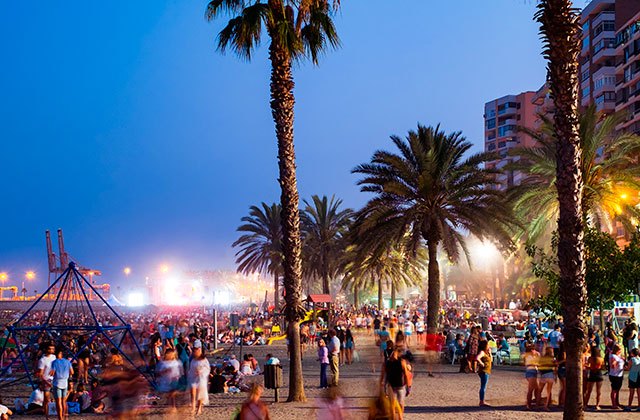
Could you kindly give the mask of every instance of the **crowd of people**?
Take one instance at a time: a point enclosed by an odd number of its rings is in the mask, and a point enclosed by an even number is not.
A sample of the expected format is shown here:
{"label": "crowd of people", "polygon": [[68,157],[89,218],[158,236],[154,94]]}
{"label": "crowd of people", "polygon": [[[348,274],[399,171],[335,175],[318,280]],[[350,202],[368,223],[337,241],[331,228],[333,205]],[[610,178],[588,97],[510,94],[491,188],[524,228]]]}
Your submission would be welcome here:
{"label": "crowd of people", "polygon": [[[140,345],[143,363],[133,362],[134,347],[121,340],[119,348],[112,341],[99,337],[61,332],[56,343],[43,337],[19,356],[16,348],[9,346],[2,355],[3,366],[19,371],[23,359],[33,369],[35,387],[29,396],[17,398],[12,408],[0,404],[0,415],[7,417],[15,413],[56,415],[61,419],[71,413],[109,413],[115,417],[126,418],[144,401],[161,398],[170,411],[177,411],[181,404],[187,404],[194,415],[201,414],[211,394],[248,392],[249,397],[243,409],[269,411],[260,402],[262,374],[267,366],[281,362],[270,354],[258,361],[251,353],[251,346],[267,344],[273,339],[284,338],[282,321],[269,312],[253,310],[219,313],[216,326],[211,313],[201,309],[179,310],[151,313],[129,312],[116,317],[107,313],[94,314],[102,327],[125,322]],[[477,300],[468,308],[445,300],[440,316],[441,330],[433,334],[426,330],[426,302],[415,302],[384,311],[369,305],[358,308],[345,306],[319,311],[300,324],[300,338],[303,352],[313,354],[319,364],[318,387],[331,391],[340,384],[340,368],[360,360],[358,340],[367,335],[373,336],[379,351],[380,395],[371,409],[373,413],[391,409],[401,419],[406,399],[411,393],[416,350],[425,354],[427,375],[432,376],[436,363],[459,363],[460,372],[477,374],[479,378],[478,404],[486,407],[491,396],[490,379],[494,365],[510,361],[523,364],[527,387],[525,404],[528,409],[550,410],[557,391],[557,405],[563,406],[566,386],[566,359],[562,321],[537,316],[537,312],[518,309],[496,311],[487,301]],[[593,410],[600,410],[602,384],[607,378],[611,384],[611,405],[613,409],[630,410],[635,402],[640,407],[640,357],[638,345],[638,326],[632,316],[619,332],[609,322],[603,332],[596,327],[589,330],[584,352],[584,402],[588,405],[594,400]],[[624,407],[618,399],[625,371],[628,375],[629,399]],[[36,326],[44,322],[47,312],[31,312],[23,323]],[[71,325],[81,325],[89,321],[78,314],[68,313],[61,320]],[[338,407],[339,397],[335,396],[326,400],[327,406]],[[248,346],[238,359],[230,349]],[[224,346],[226,353],[212,354],[217,346]],[[5,328],[1,333],[5,340],[10,339]]]}

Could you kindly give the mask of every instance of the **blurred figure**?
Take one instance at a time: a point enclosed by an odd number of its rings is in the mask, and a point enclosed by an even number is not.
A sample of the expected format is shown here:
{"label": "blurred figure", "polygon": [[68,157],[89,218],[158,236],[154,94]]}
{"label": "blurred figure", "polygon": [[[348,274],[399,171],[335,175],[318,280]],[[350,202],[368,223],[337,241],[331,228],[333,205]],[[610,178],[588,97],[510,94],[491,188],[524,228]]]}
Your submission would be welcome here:
{"label": "blurred figure", "polygon": [[333,387],[328,390],[324,398],[323,398],[318,401],[317,420],[341,420],[344,418],[343,411],[343,400],[340,395],[337,388]]}
{"label": "blurred figure", "polygon": [[182,368],[183,366],[181,362],[177,360],[176,352],[172,347],[166,350],[164,358],[156,367],[158,390],[166,395],[167,401],[170,405],[172,411],[176,411],[176,397],[178,392],[180,380],[183,374]]}
{"label": "blurred figure", "polygon": [[405,397],[409,395],[411,390],[411,385],[412,378],[408,367],[408,363],[402,357],[402,348],[396,347],[388,360],[383,365],[380,380],[380,385],[382,389],[386,389],[389,396],[394,403],[396,400],[400,407],[400,412],[399,419],[402,420],[404,408]]}
{"label": "blurred figure", "polygon": [[264,388],[258,384],[254,384],[251,389],[248,397],[242,405],[238,416],[240,420],[269,420],[270,418],[268,408],[260,399]]}
{"label": "blurred figure", "polygon": [[192,414],[201,414],[203,406],[209,404],[208,391],[208,383],[211,367],[201,346],[194,348],[193,354],[193,358],[190,364],[190,368],[187,377],[188,385],[190,390],[191,400]]}

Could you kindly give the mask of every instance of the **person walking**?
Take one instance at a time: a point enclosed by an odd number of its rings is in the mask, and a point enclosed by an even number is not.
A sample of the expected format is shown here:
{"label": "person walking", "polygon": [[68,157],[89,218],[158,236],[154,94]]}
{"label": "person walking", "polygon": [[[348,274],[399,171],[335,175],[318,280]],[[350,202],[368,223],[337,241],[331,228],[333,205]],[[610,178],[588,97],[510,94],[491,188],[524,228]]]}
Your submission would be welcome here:
{"label": "person walking", "polygon": [[584,404],[587,408],[594,384],[596,388],[596,401],[595,410],[601,410],[600,405],[601,391],[603,380],[603,375],[602,370],[604,366],[604,360],[601,356],[600,348],[594,347],[591,351],[591,356],[586,360],[587,368],[589,372],[587,378],[587,387],[584,398]]}
{"label": "person walking", "polygon": [[609,361],[609,377],[611,384],[611,396],[612,408],[616,410],[622,409],[619,402],[619,392],[622,386],[624,369],[625,364],[624,359],[621,357],[622,349],[617,343],[613,348]]}
{"label": "person walking", "polygon": [[552,388],[556,378],[556,361],[554,355],[555,349],[552,347],[545,347],[543,356],[540,358],[539,373],[539,387],[538,394],[540,397],[537,403],[539,407],[542,406],[542,394],[546,386],[546,401],[543,410],[548,411],[552,401]]}
{"label": "person walking", "polygon": [[405,397],[409,395],[411,390],[412,380],[411,376],[409,372],[406,360],[402,358],[402,349],[396,348],[387,361],[383,365],[380,380],[380,384],[381,388],[386,389],[388,395],[392,401],[392,405],[399,404],[399,411],[397,419],[402,420],[404,411],[405,401]]}
{"label": "person walking", "polygon": [[640,411],[640,351],[637,347],[631,350],[629,361],[628,359],[627,365],[629,372],[628,376],[629,394],[629,399],[627,407],[625,407],[625,411],[631,411],[633,405],[634,395],[637,394],[638,400],[638,406],[637,411]]}
{"label": "person walking", "polygon": [[248,397],[242,405],[238,416],[239,420],[270,420],[269,412],[267,406],[260,399],[264,388],[258,384],[254,384],[251,389]]}
{"label": "person walking", "polygon": [[538,376],[538,370],[540,355],[535,349],[534,343],[528,342],[525,344],[526,351],[523,356],[523,360],[525,367],[525,375],[528,385],[526,399],[526,407],[529,411],[532,407],[532,400],[535,392],[536,398],[536,402],[540,400],[537,376]]}
{"label": "person walking", "polygon": [[209,404],[208,391],[208,383],[210,372],[210,364],[206,357],[201,345],[194,348],[192,359],[187,377],[188,383],[190,389],[192,413],[193,414],[201,415],[203,406]]}
{"label": "person walking", "polygon": [[558,397],[558,404],[561,409],[564,405],[566,394],[566,353],[564,347],[564,341],[560,341],[558,356],[556,361],[557,367],[557,371],[558,379],[560,386]]}
{"label": "person walking", "polygon": [[164,359],[156,366],[157,378],[157,384],[158,390],[166,395],[169,404],[172,412],[177,411],[176,398],[180,384],[180,380],[183,375],[183,366],[182,362],[178,361],[176,356],[176,352],[174,348],[170,348],[165,351]]}
{"label": "person walking", "polygon": [[353,355],[355,347],[355,342],[350,328],[347,328],[345,334],[345,339],[344,343],[345,351],[345,363],[350,366],[353,362]]}
{"label": "person walking", "polygon": [[332,329],[329,333],[330,339],[328,345],[328,349],[330,357],[330,364],[332,375],[331,386],[338,386],[339,378],[339,369],[340,351],[340,347],[341,347],[339,338],[337,337],[335,329]]}
{"label": "person walking", "polygon": [[479,366],[478,373],[480,379],[479,400],[479,407],[490,407],[485,401],[486,390],[492,367],[492,357],[488,348],[488,340],[483,340],[479,342],[478,348],[478,352],[476,359]]}
{"label": "person walking", "polygon": [[59,348],[57,351],[57,357],[51,364],[51,372],[53,376],[52,385],[52,391],[54,396],[58,418],[60,420],[62,420],[68,416],[67,409],[67,402],[69,383],[69,379],[75,373],[69,360],[63,357],[63,349]]}
{"label": "person walking", "polygon": [[328,388],[327,369],[330,363],[329,356],[329,352],[324,340],[319,338],[318,343],[318,348],[317,352],[318,356],[318,360],[320,363],[320,388],[323,389]]}

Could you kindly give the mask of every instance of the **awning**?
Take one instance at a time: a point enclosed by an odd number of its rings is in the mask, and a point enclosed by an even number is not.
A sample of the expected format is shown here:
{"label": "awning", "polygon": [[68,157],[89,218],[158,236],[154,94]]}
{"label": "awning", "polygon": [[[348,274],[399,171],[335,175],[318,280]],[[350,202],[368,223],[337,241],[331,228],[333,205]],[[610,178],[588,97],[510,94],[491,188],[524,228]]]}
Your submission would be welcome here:
{"label": "awning", "polygon": [[327,294],[311,294],[306,298],[307,302],[314,303],[331,303],[332,301],[331,295]]}

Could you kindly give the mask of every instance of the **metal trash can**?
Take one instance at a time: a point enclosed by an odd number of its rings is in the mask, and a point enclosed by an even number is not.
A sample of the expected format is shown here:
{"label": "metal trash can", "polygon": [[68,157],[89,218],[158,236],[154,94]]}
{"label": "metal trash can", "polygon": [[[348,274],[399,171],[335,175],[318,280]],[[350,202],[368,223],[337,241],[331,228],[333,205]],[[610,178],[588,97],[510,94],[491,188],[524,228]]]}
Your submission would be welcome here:
{"label": "metal trash can", "polygon": [[283,386],[283,370],[281,365],[277,364],[272,364],[270,365],[265,365],[264,378],[264,385],[266,389],[275,389],[275,401],[278,402],[278,389]]}

